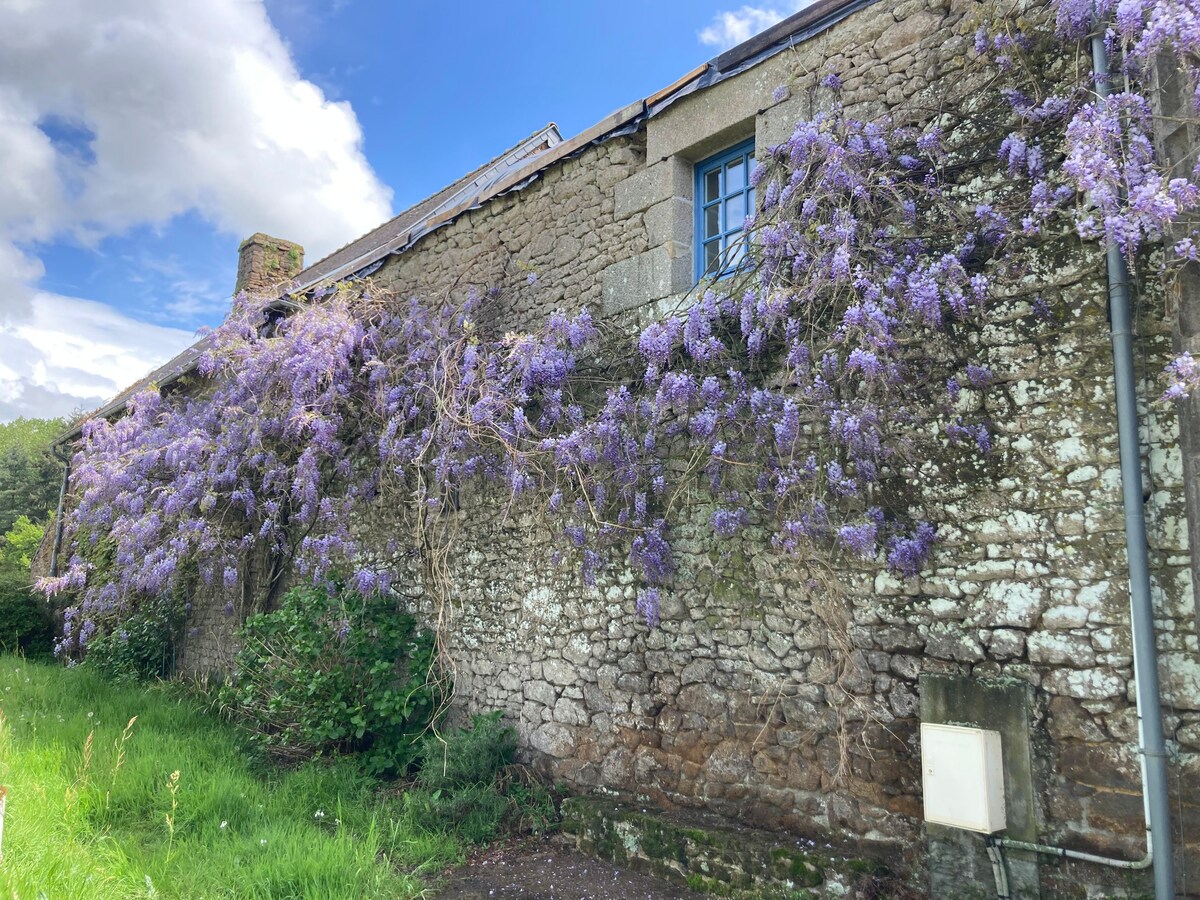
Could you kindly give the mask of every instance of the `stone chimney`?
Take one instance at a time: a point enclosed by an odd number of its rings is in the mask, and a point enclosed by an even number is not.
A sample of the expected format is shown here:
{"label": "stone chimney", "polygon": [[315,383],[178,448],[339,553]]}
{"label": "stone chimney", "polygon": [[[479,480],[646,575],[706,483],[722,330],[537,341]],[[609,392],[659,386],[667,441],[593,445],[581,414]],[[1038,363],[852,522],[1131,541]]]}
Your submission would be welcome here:
{"label": "stone chimney", "polygon": [[251,294],[264,293],[274,293],[282,285],[289,283],[303,268],[304,251],[300,245],[261,233],[256,233],[242,242],[239,248],[238,267],[234,295],[244,291]]}

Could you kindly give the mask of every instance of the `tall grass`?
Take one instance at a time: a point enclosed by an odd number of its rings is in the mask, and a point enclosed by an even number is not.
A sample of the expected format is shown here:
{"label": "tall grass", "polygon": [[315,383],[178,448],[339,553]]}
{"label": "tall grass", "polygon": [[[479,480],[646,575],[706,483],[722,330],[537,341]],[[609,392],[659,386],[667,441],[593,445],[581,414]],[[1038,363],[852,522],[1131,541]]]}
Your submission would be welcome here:
{"label": "tall grass", "polygon": [[83,667],[70,670],[0,655],[0,784],[8,788],[0,873],[0,896],[19,898],[273,898],[414,897],[422,894],[421,875],[437,872],[461,857],[456,840],[416,827],[398,800],[380,799],[373,782],[347,762],[314,762],[293,771],[265,770],[240,750],[234,732],[175,689],[114,686]]}

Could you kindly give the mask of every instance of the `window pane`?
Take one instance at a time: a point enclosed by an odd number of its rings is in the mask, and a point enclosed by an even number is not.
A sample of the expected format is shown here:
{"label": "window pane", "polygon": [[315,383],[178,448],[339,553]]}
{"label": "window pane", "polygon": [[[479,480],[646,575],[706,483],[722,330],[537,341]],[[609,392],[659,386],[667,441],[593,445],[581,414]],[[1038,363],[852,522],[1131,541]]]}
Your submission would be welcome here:
{"label": "window pane", "polygon": [[755,191],[752,187],[747,194],[747,211],[752,214],[756,211],[755,200]]}
{"label": "window pane", "polygon": [[715,169],[705,175],[705,194],[704,199],[706,203],[717,199],[720,195],[720,186],[719,182],[720,170]]}
{"label": "window pane", "polygon": [[704,244],[705,272],[711,272],[715,271],[717,262],[720,255],[720,240],[715,240]]}
{"label": "window pane", "polygon": [[720,233],[720,222],[719,220],[720,204],[715,204],[704,211],[705,221],[705,238],[714,237]]}
{"label": "window pane", "polygon": [[745,195],[738,195],[725,202],[726,216],[725,226],[726,230],[739,229],[742,227],[745,217]]}
{"label": "window pane", "polygon": [[727,164],[726,169],[726,183],[725,190],[727,194],[743,190],[745,186],[745,169],[743,159],[738,159]]}
{"label": "window pane", "polygon": [[758,162],[752,154],[748,158],[748,176],[752,176],[758,166]]}
{"label": "window pane", "polygon": [[740,266],[745,258],[745,254],[746,246],[741,234],[730,236],[729,241],[729,249],[726,255],[727,261],[725,267],[725,271],[732,271]]}

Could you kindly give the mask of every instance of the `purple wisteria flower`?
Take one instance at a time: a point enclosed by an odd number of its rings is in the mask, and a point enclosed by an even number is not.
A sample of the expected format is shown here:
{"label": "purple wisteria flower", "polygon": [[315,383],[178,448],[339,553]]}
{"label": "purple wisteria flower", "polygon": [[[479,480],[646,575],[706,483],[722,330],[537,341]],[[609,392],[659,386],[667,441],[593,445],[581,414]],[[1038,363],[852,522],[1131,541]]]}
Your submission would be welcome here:
{"label": "purple wisteria flower", "polygon": [[[974,193],[941,170],[961,142],[951,112],[921,128],[857,119],[836,106],[797,124],[786,141],[765,153],[752,179],[760,201],[740,272],[662,315],[646,314],[635,340],[598,326],[587,309],[557,311],[522,331],[493,333],[486,312],[522,279],[438,298],[398,297],[366,285],[327,285],[292,300],[286,317],[269,301],[238,297],[227,321],[208,336],[193,384],[180,391],[145,390],[131,398],[122,418],[87,422],[72,468],[75,504],[64,525],[69,562],[43,589],[70,595],[59,652],[76,654],[149,601],[205,584],[235,592],[246,561],[260,552],[323,586],[346,578],[351,589],[387,593],[458,514],[461,494],[490,489],[500,505],[546,516],[585,584],[628,569],[639,584],[637,611],[652,626],[679,565],[673,540],[704,524],[720,539],[763,531],[780,552],[882,559],[901,576],[917,576],[935,551],[936,529],[909,495],[882,511],[879,497],[896,497],[919,478],[915,461],[938,455],[987,457],[997,432],[980,407],[999,378],[972,335],[1030,274],[1022,268],[1022,250],[1063,231],[1113,243],[1131,257],[1170,234],[1170,265],[1200,259],[1197,235],[1181,233],[1181,222],[1200,205],[1196,171],[1166,171],[1155,155],[1147,75],[1164,55],[1189,85],[1200,86],[1200,26],[1194,0],[1054,0],[1059,41],[1083,40],[1100,20],[1110,27],[1118,92],[1102,99],[1091,81],[1046,88],[1022,62],[1035,43],[1004,20],[979,29],[973,41],[979,64],[992,67],[1002,131],[982,143],[996,188]],[[1186,397],[1200,382],[1200,367],[1185,353],[1168,366],[1166,398]],[[357,525],[364,506],[389,508],[405,527],[383,540]],[[1050,301],[1038,295],[1023,327],[1053,319]],[[836,92],[842,79],[828,71],[819,83]]]}

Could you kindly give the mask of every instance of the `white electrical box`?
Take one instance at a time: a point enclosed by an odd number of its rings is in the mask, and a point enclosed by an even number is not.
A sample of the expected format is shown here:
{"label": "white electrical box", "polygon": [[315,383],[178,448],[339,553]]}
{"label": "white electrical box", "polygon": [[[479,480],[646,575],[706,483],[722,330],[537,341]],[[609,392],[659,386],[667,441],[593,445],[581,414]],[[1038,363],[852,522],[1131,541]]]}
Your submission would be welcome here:
{"label": "white electrical box", "polygon": [[1000,732],[968,727],[921,723],[921,732],[924,814],[927,822],[988,834],[999,832],[1006,828],[1001,739]]}

